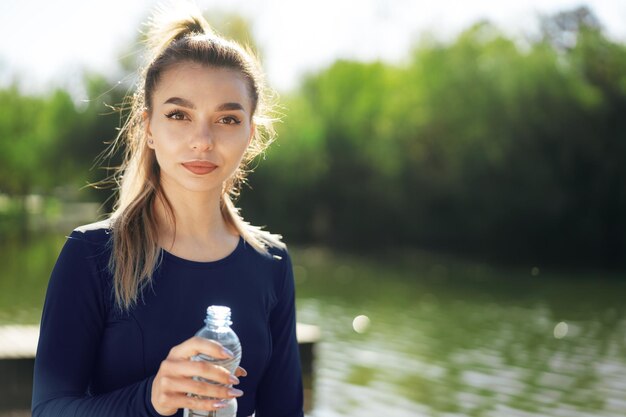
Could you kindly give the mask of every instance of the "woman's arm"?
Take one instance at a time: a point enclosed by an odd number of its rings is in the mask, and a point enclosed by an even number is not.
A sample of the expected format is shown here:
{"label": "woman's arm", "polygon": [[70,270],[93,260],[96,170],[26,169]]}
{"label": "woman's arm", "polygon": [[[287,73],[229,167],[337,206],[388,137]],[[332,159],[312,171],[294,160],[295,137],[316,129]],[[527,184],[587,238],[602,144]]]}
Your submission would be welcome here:
{"label": "woman's arm", "polygon": [[35,363],[32,408],[33,416],[126,416],[157,416],[149,403],[152,377],[103,395],[94,396],[88,392],[99,347],[107,312],[107,292],[99,270],[102,266],[97,262],[96,249],[101,250],[101,246],[88,241],[84,233],[74,231],[67,240],[52,272],[47,291],[42,317],[40,335]]}
{"label": "woman's arm", "polygon": [[278,299],[270,315],[270,327],[272,342],[272,356],[257,391],[256,417],[303,417],[303,391],[301,370],[298,346],[296,335],[295,289],[292,265],[289,256],[286,251],[283,255],[283,275],[277,295]]}

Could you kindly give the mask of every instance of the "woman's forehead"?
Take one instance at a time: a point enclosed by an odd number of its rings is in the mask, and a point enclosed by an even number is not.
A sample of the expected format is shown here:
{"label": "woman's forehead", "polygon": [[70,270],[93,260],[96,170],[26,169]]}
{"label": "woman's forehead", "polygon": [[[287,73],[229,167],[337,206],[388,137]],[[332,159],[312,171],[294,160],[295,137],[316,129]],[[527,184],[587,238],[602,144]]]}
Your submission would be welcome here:
{"label": "woman's forehead", "polygon": [[162,104],[171,97],[181,97],[197,106],[201,106],[205,104],[212,105],[216,102],[240,102],[246,110],[250,109],[251,101],[247,81],[243,74],[235,69],[214,67],[191,62],[185,62],[168,67],[162,74],[155,87],[154,97],[155,105]]}

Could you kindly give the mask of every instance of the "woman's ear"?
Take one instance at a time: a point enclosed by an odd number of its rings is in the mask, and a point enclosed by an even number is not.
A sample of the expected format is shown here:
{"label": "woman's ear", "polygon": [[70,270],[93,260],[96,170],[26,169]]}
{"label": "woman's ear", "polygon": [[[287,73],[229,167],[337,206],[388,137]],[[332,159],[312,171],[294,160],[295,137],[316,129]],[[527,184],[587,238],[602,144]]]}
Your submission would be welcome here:
{"label": "woman's ear", "polygon": [[144,110],[142,114],[143,123],[144,127],[144,138],[145,136],[147,142],[147,146],[152,149],[154,149],[154,143],[152,138],[152,134],[150,128],[150,119],[149,114],[147,110]]}

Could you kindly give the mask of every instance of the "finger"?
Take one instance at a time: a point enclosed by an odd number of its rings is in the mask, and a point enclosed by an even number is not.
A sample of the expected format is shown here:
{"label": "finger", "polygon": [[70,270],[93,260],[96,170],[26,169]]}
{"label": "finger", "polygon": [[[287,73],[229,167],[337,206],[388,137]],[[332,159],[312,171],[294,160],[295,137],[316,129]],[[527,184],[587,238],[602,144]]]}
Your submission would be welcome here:
{"label": "finger", "polygon": [[179,378],[175,381],[173,381],[170,392],[185,394],[189,393],[205,397],[224,399],[229,399],[239,397],[243,395],[243,391],[233,388],[214,384],[187,378]]}
{"label": "finger", "polygon": [[205,380],[212,381],[226,385],[239,383],[239,379],[235,376],[230,374],[228,370],[220,366],[204,361],[191,361],[187,359],[169,359],[162,364],[162,366],[167,375],[176,377],[183,376],[188,378],[195,377],[199,377]]}
{"label": "finger", "polygon": [[247,371],[243,368],[241,367],[237,367],[237,368],[235,371],[235,376],[240,377],[244,377],[248,375]]}
{"label": "finger", "polygon": [[195,336],[172,348],[169,353],[168,358],[188,359],[193,356],[200,354],[222,359],[232,358],[235,355],[216,341],[206,339],[196,336]]}
{"label": "finger", "polygon": [[185,408],[196,410],[214,411],[226,407],[227,403],[223,400],[216,399],[212,399],[190,396],[186,394],[173,394],[169,396],[169,402],[178,409]]}

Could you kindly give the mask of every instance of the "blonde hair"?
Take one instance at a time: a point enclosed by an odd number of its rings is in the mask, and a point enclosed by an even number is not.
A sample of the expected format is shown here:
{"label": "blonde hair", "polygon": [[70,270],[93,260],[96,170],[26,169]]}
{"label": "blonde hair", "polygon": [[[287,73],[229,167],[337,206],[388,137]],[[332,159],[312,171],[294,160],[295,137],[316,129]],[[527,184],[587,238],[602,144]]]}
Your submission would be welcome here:
{"label": "blonde hair", "polygon": [[153,151],[146,144],[143,115],[146,110],[151,115],[153,93],[163,72],[169,68],[182,62],[193,62],[215,68],[227,68],[239,71],[246,80],[252,104],[252,112],[256,130],[239,166],[233,175],[223,186],[220,205],[222,215],[226,223],[237,231],[248,244],[261,253],[268,253],[268,247],[284,247],[280,236],[272,234],[244,221],[234,203],[248,172],[248,164],[272,142],[275,136],[272,126],[272,95],[265,85],[260,67],[253,53],[234,42],[223,38],[214,32],[198,10],[183,9],[159,9],[150,22],[147,40],[151,58],[141,71],[140,84],[135,94],[129,98],[130,113],[112,146],[112,152],[120,146],[125,146],[124,161],[114,178],[119,188],[119,196],[111,218],[112,240],[112,254],[108,265],[113,274],[116,305],[124,311],[135,304],[142,289],[151,282],[152,275],[160,262],[162,251],[158,244],[158,222],[154,203],[160,201],[166,208],[167,215],[174,222],[174,211],[160,184],[160,170]]}

